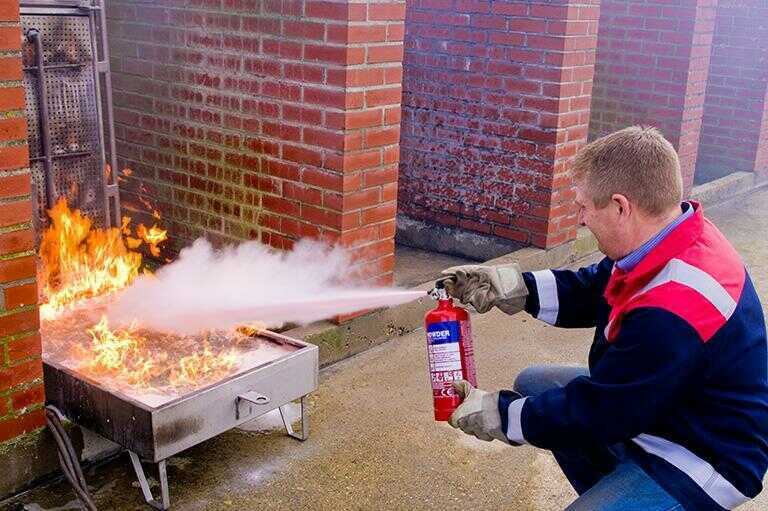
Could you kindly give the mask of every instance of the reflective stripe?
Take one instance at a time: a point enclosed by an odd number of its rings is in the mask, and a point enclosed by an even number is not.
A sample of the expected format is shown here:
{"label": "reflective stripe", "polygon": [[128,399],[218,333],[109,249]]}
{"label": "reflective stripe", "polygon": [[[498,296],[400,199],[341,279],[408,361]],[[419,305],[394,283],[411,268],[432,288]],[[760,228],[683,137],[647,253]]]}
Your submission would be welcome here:
{"label": "reflective stripe", "polygon": [[559,308],[556,279],[551,270],[534,271],[532,274],[536,282],[537,291],[539,300],[539,312],[536,318],[552,325],[556,324]]}
{"label": "reflective stripe", "polygon": [[709,497],[722,507],[726,509],[733,509],[751,499],[743,494],[720,474],[715,469],[711,464],[700,458],[684,447],[680,445],[660,437],[646,434],[641,434],[631,440],[648,453],[658,456],[688,475]]}
{"label": "reflective stripe", "polygon": [[635,294],[634,298],[654,288],[669,282],[677,282],[695,290],[708,300],[721,314],[727,321],[735,310],[737,303],[718,281],[704,271],[679,259],[671,259],[668,263],[648,284]]}
{"label": "reflective stripe", "polygon": [[517,399],[511,402],[508,407],[508,426],[505,434],[510,441],[520,444],[527,444],[522,432],[521,418],[523,405],[528,398]]}
{"label": "reflective stripe", "polygon": [[604,336],[607,341],[609,337],[609,335],[610,329],[612,325],[613,321],[611,320],[610,320],[604,329]]}

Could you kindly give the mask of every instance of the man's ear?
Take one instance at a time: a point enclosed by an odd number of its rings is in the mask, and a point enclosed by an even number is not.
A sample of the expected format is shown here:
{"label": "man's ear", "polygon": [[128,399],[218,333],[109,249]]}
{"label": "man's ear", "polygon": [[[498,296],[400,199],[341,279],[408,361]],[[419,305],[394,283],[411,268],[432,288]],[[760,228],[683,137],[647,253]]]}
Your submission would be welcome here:
{"label": "man's ear", "polygon": [[612,194],[611,201],[615,204],[616,209],[620,216],[627,217],[633,212],[631,204],[625,195],[621,194]]}

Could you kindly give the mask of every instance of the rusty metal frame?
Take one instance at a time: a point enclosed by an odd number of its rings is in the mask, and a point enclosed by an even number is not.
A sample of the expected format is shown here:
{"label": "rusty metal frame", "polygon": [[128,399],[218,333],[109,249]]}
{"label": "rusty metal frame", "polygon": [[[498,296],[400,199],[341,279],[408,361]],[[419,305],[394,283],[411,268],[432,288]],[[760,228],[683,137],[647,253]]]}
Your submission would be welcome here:
{"label": "rusty metal frame", "polygon": [[53,158],[50,133],[47,91],[45,80],[46,67],[44,65],[43,47],[41,38],[38,30],[32,29],[27,33],[27,37],[32,40],[35,47],[35,51],[36,71],[39,93],[40,126],[42,146],[42,157],[45,175],[45,195],[48,208],[52,208],[55,201],[55,192],[53,178]]}
{"label": "rusty metal frame", "polygon": [[[99,114],[99,135],[101,139],[101,153],[102,161],[106,167],[107,161],[106,145],[108,142],[109,166],[111,171],[104,175],[105,217],[108,223],[111,219],[112,226],[121,226],[121,220],[119,192],[117,177],[118,170],[117,165],[116,142],[114,130],[114,113],[111,76],[105,6],[103,0],[91,0],[89,9],[92,34],[100,34],[100,49],[95,37],[92,39],[93,53],[96,63],[94,70],[95,89],[97,98],[97,107]],[[104,85],[105,101],[103,101],[101,91],[102,80]],[[105,141],[105,127],[108,134],[108,140]],[[106,112],[102,111],[106,105]]]}
{"label": "rusty metal frame", "polygon": [[[46,15],[87,16],[91,35],[91,45],[95,98],[97,114],[99,149],[99,158],[104,175],[102,179],[103,211],[105,227],[119,226],[121,222],[120,202],[117,175],[117,156],[114,129],[114,115],[105,8],[104,0],[23,0],[20,4],[21,15]],[[75,67],[75,65],[63,65],[43,66],[42,41],[31,31],[26,35],[36,44],[36,71],[39,91],[41,138],[43,153],[42,157],[46,179],[46,207],[51,208],[56,200],[53,179],[53,159],[84,155],[88,153],[70,153],[59,155],[52,155],[48,107],[45,86],[45,69],[68,67]],[[107,163],[111,171],[106,173]],[[102,96],[102,84],[105,90]]]}

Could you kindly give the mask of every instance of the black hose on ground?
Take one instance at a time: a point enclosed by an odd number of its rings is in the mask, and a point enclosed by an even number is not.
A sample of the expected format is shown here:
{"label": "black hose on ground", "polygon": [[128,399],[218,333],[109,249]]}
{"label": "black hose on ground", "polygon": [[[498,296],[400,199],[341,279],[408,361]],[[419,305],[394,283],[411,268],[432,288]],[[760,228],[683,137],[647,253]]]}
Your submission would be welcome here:
{"label": "black hose on ground", "polygon": [[91,496],[80,465],[78,457],[67,433],[61,421],[62,414],[55,406],[47,405],[45,411],[46,421],[57,445],[58,455],[61,468],[66,478],[74,490],[78,499],[87,511],[98,511]]}

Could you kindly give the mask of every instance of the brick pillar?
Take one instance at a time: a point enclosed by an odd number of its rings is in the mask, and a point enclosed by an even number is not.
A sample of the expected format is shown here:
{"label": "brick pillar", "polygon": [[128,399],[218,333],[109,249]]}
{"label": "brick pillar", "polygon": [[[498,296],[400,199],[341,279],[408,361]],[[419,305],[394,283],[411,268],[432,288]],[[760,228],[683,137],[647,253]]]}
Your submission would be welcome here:
{"label": "brick pillar", "polygon": [[763,115],[761,123],[760,135],[758,141],[755,167],[754,168],[757,175],[758,179],[763,180],[768,179],[768,88],[763,103]]}
{"label": "brick pillar", "polygon": [[654,125],[659,128],[678,150],[686,191],[692,186],[700,132],[715,13],[716,0],[681,0],[677,2],[662,0],[602,0],[601,5],[600,26],[590,129],[591,139],[634,124]]}
{"label": "brick pillar", "polygon": [[522,1],[418,0],[408,4],[403,114],[402,157],[400,169],[400,211],[411,218],[543,247],[552,247],[575,237],[576,228],[570,181],[566,174],[571,160],[587,136],[599,7],[597,0]]}
{"label": "brick pillar", "polygon": [[20,46],[21,42],[18,1],[0,0],[0,136],[0,443],[41,427],[44,423],[42,404],[43,400],[41,352],[36,286],[36,260],[32,227],[31,180],[28,164],[27,129],[24,111],[24,92],[21,86],[22,74]]}
{"label": "brick pillar", "polygon": [[340,242],[354,253],[360,275],[386,283],[392,279],[402,67],[404,2],[284,0],[199,0],[182,5],[115,0],[108,7],[120,162],[134,170],[122,183],[124,205],[131,210],[142,210],[142,198],[156,199],[177,248],[204,234],[220,242],[256,238],[276,248],[289,248],[300,236],[320,237]]}
{"label": "brick pillar", "polygon": [[[358,263],[355,273],[381,284],[393,283],[395,219],[396,214],[403,69],[403,50],[405,3],[400,1],[349,3],[346,26],[335,28],[331,39],[332,25],[328,27],[329,40],[346,47],[347,62],[328,69],[328,87],[339,89],[346,99],[346,105],[342,112],[325,111],[325,128],[343,133],[344,146],[326,154],[323,166],[341,179],[340,195],[331,193],[326,205],[340,212],[341,219],[339,240],[350,252]],[[319,2],[314,8],[317,16],[334,18],[329,9],[339,5]]]}
{"label": "brick pillar", "polygon": [[700,148],[697,166],[697,181],[705,181],[736,171],[757,171],[762,178],[768,173],[768,27],[765,21],[768,17],[768,4],[760,0],[739,0],[729,2],[721,1],[717,8],[714,38],[710,64]]}

